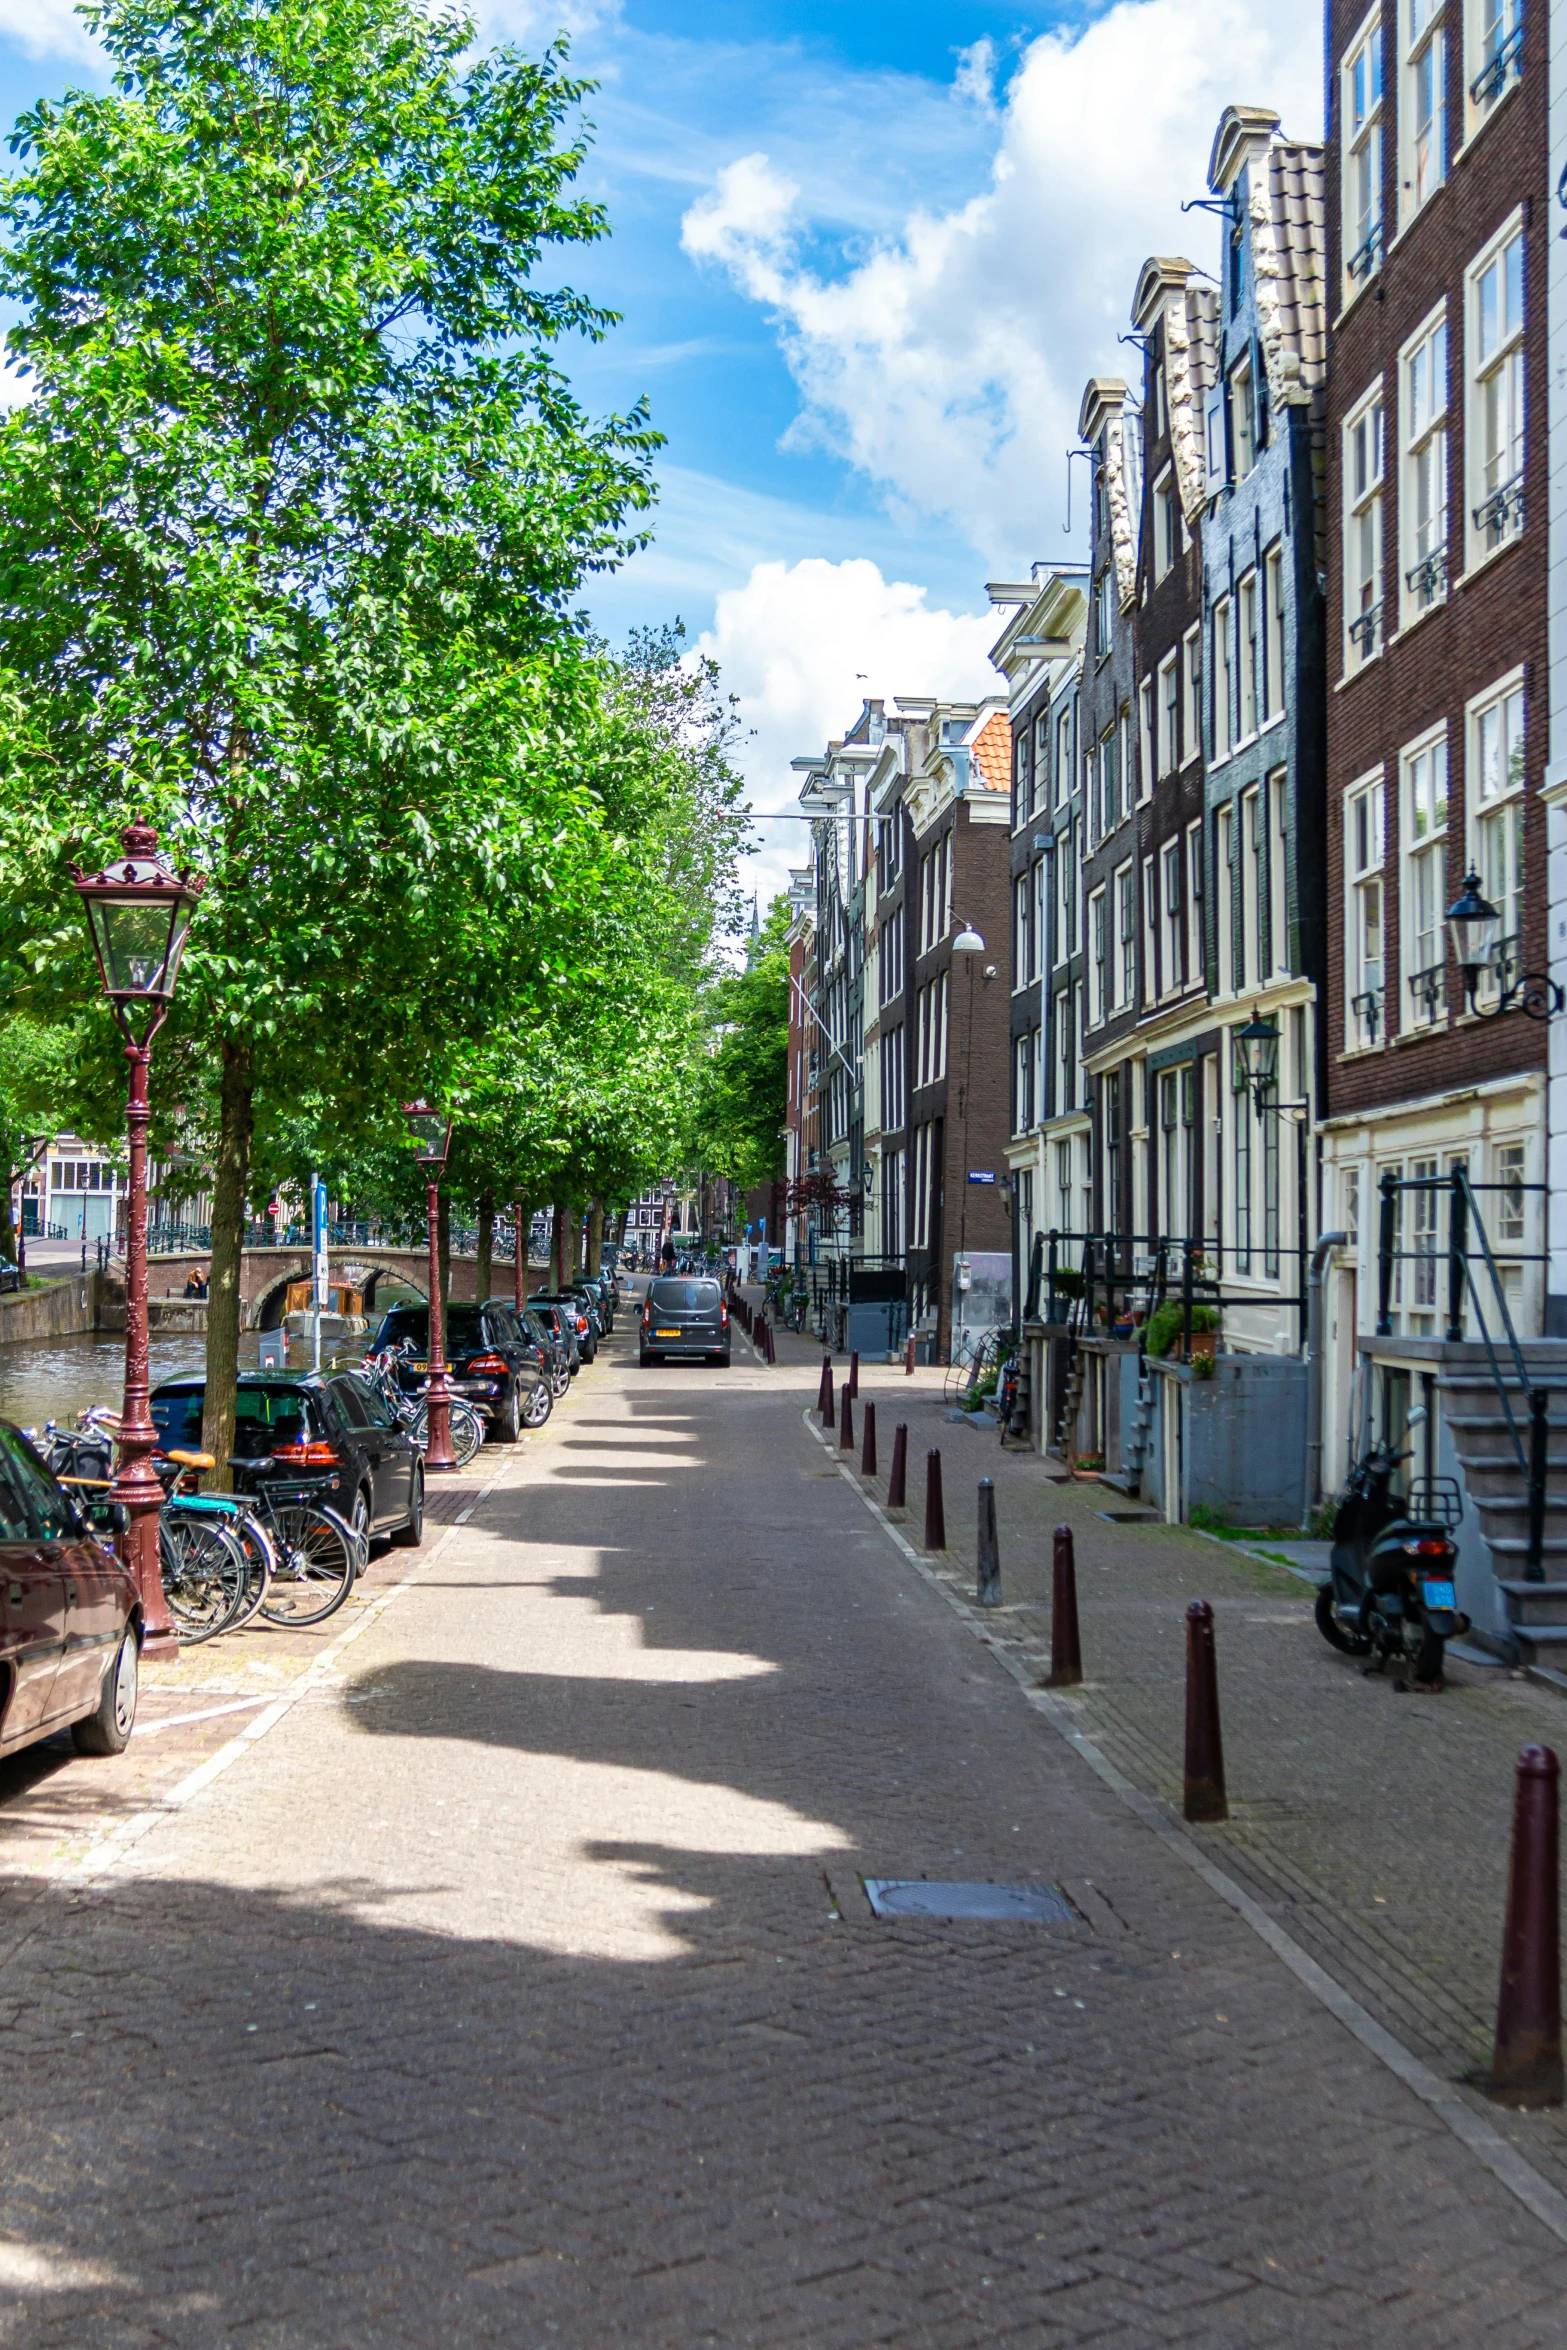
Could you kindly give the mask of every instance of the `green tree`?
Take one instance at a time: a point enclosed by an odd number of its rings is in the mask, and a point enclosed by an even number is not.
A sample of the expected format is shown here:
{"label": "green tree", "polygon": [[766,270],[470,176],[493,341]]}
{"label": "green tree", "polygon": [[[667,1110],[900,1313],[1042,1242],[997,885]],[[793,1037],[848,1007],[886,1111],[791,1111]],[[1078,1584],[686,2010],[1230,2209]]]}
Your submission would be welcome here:
{"label": "green tree", "polygon": [[84,11],[113,63],[112,89],[39,104],[17,126],[17,170],[0,193],[0,288],[22,311],[9,342],[33,395],[0,429],[0,655],[25,713],[10,779],[11,913],[39,984],[70,952],[71,911],[17,863],[73,832],[99,854],[132,809],[148,808],[173,852],[209,873],[163,1068],[191,1038],[206,1064],[182,1089],[191,1116],[209,1118],[214,1198],[206,1443],[224,1460],[231,1448],[239,1257],[259,1112],[308,1092],[387,1090],[401,1068],[452,1060],[457,1029],[482,1027],[527,960],[506,931],[510,892],[556,894],[570,928],[574,833],[602,837],[598,812],[577,788],[554,709],[561,675],[579,699],[582,654],[563,615],[584,574],[625,554],[655,441],[642,414],[589,423],[551,356],[565,333],[602,334],[610,318],[571,290],[534,282],[544,254],[603,234],[602,211],[571,193],[583,147],[563,130],[584,93],[554,50],[536,62],[505,49],[468,62],[472,22],[404,0],[107,0]]}
{"label": "green tree", "polygon": [[699,1074],[687,1157],[709,1173],[730,1177],[742,1194],[783,1173],[785,1162],[781,1131],[786,1114],[789,1011],[789,930],[793,912],[785,895],[774,899],[744,970],[721,978],[711,990],[708,1007],[714,1045]]}
{"label": "green tree", "polygon": [[18,1252],[10,1192],[37,1161],[39,1144],[69,1123],[65,1110],[74,1090],[73,1070],[80,1048],[80,1034],[70,1026],[47,1023],[20,1013],[0,1022],[0,1256],[14,1261]]}

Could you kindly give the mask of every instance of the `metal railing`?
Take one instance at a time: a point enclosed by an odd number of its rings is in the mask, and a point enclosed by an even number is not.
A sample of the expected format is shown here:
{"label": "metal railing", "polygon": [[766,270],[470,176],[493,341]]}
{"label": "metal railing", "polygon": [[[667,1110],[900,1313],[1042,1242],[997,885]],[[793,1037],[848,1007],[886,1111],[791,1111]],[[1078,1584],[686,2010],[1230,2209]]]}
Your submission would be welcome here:
{"label": "metal railing", "polygon": [[[1515,1460],[1527,1483],[1528,1527],[1524,1580],[1544,1580],[1543,1548],[1548,1452],[1549,1389],[1532,1381],[1512,1316],[1499,1264],[1545,1263],[1544,1252],[1492,1248],[1476,1194],[1493,1191],[1518,1204],[1527,1195],[1546,1196],[1548,1186],[1514,1181],[1475,1186],[1463,1166],[1443,1174],[1407,1178],[1385,1169],[1379,1183],[1377,1336],[1392,1337],[1395,1282],[1401,1264],[1412,1262],[1431,1278],[1434,1305],[1436,1269],[1445,1253],[1447,1265],[1446,1343],[1465,1343],[1467,1318],[1471,1313],[1502,1411]],[[1448,1197],[1448,1244],[1444,1253],[1434,1224],[1419,1235],[1413,1248],[1402,1246],[1399,1205],[1402,1195]],[[1526,1404],[1529,1426],[1527,1444],[1515,1414],[1503,1359]],[[1496,1330],[1487,1321],[1482,1282],[1488,1294]]]}

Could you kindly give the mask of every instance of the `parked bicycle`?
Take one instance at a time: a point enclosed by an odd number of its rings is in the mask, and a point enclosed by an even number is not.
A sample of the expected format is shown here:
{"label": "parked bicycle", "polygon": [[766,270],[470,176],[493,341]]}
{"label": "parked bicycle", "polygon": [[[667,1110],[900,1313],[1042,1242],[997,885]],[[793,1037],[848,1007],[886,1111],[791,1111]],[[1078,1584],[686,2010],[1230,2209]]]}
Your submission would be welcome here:
{"label": "parked bicycle", "polygon": [[[428,1414],[426,1397],[412,1398],[401,1389],[396,1373],[398,1362],[412,1354],[411,1344],[400,1345],[367,1355],[359,1366],[361,1375],[372,1383],[421,1451],[428,1451]],[[451,1444],[458,1468],[464,1468],[478,1456],[485,1439],[485,1423],[481,1414],[463,1399],[454,1397],[449,1405]]]}

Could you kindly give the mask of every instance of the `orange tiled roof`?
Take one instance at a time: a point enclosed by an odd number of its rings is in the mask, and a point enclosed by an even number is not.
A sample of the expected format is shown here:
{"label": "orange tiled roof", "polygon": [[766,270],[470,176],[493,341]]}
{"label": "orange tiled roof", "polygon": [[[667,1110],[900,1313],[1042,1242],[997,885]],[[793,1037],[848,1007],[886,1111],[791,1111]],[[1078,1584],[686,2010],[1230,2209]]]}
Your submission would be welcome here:
{"label": "orange tiled roof", "polygon": [[1011,734],[1009,717],[1003,712],[996,710],[985,724],[971,746],[972,760],[980,781],[986,789],[1006,793],[1010,791],[1011,767]]}

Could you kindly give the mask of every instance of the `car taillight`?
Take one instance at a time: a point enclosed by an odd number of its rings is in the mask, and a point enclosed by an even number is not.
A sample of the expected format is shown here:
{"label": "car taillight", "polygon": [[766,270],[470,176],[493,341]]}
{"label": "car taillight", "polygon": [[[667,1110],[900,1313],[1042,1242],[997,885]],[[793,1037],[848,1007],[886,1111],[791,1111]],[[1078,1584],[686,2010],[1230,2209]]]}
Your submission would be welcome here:
{"label": "car taillight", "polygon": [[641,1320],[645,1323],[651,1322],[652,1316],[651,1302],[649,1301],[644,1304],[641,1316]]}
{"label": "car taillight", "polygon": [[491,1353],[472,1358],[467,1367],[469,1372],[503,1375],[507,1372],[508,1366],[505,1360],[497,1354]]}
{"label": "car taillight", "polygon": [[338,1462],[338,1455],[330,1443],[319,1440],[303,1440],[274,1449],[271,1456],[273,1460],[301,1466],[335,1466]]}
{"label": "car taillight", "polygon": [[726,1303],[721,1302],[720,1316],[721,1326],[727,1326],[729,1317]]}
{"label": "car taillight", "polygon": [[586,1316],[579,1316],[577,1320],[577,1329],[580,1337],[584,1337],[588,1334],[589,1324]]}

